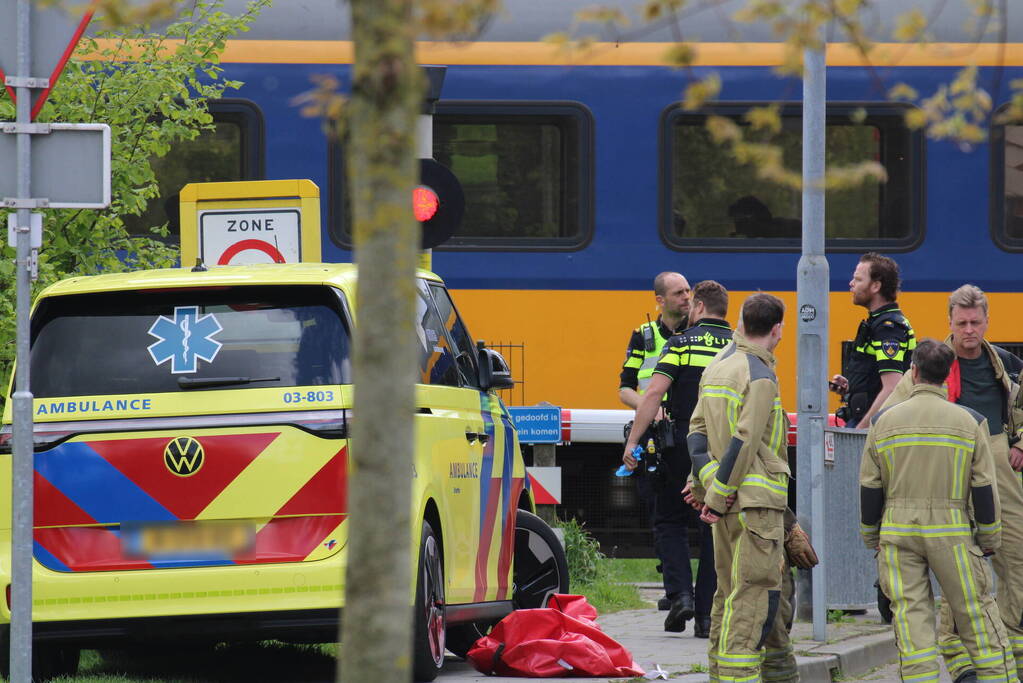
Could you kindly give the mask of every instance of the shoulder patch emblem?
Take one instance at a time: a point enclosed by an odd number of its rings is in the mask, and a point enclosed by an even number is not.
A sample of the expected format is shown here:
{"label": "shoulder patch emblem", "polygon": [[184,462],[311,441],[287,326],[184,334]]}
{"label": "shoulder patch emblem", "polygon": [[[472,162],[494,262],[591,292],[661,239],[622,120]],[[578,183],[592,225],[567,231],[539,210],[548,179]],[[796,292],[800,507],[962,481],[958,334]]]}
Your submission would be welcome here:
{"label": "shoulder patch emblem", "polygon": [[881,349],[885,356],[894,359],[900,348],[900,343],[896,340],[883,340],[881,343]]}
{"label": "shoulder patch emblem", "polygon": [[894,322],[890,320],[886,320],[882,322],[882,327],[894,327]]}

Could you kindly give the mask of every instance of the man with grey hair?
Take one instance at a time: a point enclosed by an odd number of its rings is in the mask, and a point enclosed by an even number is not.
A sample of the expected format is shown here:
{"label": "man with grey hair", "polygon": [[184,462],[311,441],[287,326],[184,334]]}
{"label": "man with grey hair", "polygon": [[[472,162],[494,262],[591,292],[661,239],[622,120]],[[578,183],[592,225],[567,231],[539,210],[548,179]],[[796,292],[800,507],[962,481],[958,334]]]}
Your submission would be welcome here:
{"label": "man with grey hair", "polygon": [[[1023,676],[1023,571],[1023,490],[1018,473],[1023,467],[1023,405],[1020,401],[1018,379],[1023,362],[1008,351],[990,343],[984,337],[989,325],[987,297],[981,289],[971,284],[965,284],[950,294],[948,306],[950,334],[944,343],[954,350],[956,356],[945,384],[948,400],[975,410],[987,419],[1002,518],[1002,547],[991,560],[997,577],[997,604],[1011,642],[1019,673]],[[974,681],[974,665],[959,638],[949,609],[943,603],[939,639],[939,647],[953,681]],[[885,405],[892,405],[906,399],[913,387],[908,372]]]}

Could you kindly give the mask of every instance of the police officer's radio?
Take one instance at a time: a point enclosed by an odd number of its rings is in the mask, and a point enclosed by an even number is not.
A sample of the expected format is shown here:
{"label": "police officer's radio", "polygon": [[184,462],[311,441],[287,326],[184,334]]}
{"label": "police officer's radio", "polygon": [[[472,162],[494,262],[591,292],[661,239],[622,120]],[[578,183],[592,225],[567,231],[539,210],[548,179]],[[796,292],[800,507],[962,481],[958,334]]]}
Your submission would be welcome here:
{"label": "police officer's radio", "polygon": [[645,351],[649,352],[656,350],[656,345],[655,334],[653,324],[650,319],[649,314],[647,314],[647,325],[642,328],[642,333]]}

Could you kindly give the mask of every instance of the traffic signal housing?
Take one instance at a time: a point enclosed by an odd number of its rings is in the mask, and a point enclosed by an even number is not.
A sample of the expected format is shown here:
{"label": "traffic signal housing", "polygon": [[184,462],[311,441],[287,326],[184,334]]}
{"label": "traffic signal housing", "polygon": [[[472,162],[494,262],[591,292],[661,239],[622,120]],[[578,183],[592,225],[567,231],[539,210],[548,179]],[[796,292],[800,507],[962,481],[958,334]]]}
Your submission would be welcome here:
{"label": "traffic signal housing", "polygon": [[433,159],[420,159],[420,184],[414,188],[412,198],[414,215],[422,226],[421,249],[430,249],[441,244],[451,237],[460,226],[465,206],[465,198],[461,184],[451,170]]}

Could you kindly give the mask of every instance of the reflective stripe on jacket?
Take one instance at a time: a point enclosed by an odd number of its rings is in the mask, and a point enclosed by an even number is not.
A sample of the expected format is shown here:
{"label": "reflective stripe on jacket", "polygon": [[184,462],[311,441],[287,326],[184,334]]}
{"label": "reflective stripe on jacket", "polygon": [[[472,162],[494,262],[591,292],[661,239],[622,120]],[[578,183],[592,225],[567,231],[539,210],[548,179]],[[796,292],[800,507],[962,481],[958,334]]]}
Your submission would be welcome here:
{"label": "reflective stripe on jacket", "polygon": [[[994,370],[995,380],[999,385],[1005,400],[1005,405],[1003,409],[1003,429],[1007,436],[1010,444],[1016,444],[1023,436],[1023,397],[1020,393],[1020,385],[1016,383],[1005,365],[997,347],[982,339],[983,349],[990,359]],[[911,372],[906,372],[881,408],[886,408],[906,400],[910,396],[913,386]],[[953,348],[951,335],[944,340],[946,345]]]}
{"label": "reflective stripe on jacket", "polygon": [[789,469],[787,459],[786,416],[781,404],[776,377],[773,370],[775,359],[766,349],[748,342],[744,336],[736,331],[733,342],[719,353],[705,370],[701,378],[699,399],[690,421],[690,432],[687,441],[693,464],[693,486],[698,498],[702,498],[711,509],[721,513],[726,512],[725,499],[734,493],[738,497],[732,511],[755,507],[785,510],[787,503]]}
{"label": "reflective stripe on jacket", "polygon": [[[636,389],[640,394],[644,393],[667,341],[672,335],[672,331],[667,330],[659,316],[656,321],[644,323],[633,331],[626,354],[626,359],[621,370],[619,387]],[[644,343],[644,332],[648,329],[653,331],[654,346],[653,350],[647,350]]]}
{"label": "reflective stripe on jacket", "polygon": [[920,383],[913,386],[909,398],[878,413],[872,420],[861,462],[861,532],[868,547],[876,547],[881,540],[898,545],[899,537],[948,538],[951,545],[969,539],[973,533],[967,508],[972,496],[979,543],[983,548],[996,548],[1000,541],[1000,509],[994,483],[994,466],[989,443],[987,423],[983,416],[971,409],[947,402],[943,387]]}

